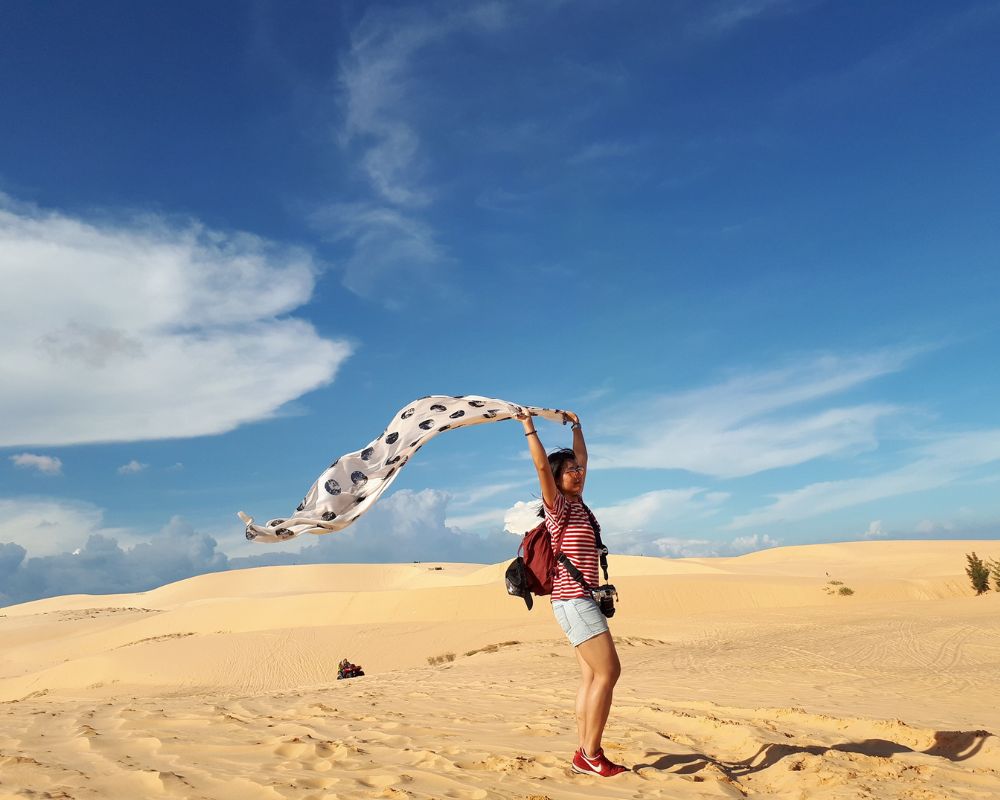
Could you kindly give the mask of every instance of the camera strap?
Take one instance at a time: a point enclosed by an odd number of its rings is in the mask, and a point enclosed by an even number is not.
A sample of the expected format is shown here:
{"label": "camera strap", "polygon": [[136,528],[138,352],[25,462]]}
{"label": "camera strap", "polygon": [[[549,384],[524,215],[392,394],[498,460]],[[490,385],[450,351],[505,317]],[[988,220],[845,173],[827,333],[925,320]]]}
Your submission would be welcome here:
{"label": "camera strap", "polygon": [[[575,580],[588,592],[593,592],[594,588],[590,586],[580,571],[565,554],[560,552],[557,560],[564,567],[571,577]],[[605,577],[607,580],[607,573],[605,569]]]}
{"label": "camera strap", "polygon": [[[594,587],[590,586],[580,571],[565,554],[560,551],[557,557],[557,561],[565,568],[569,575],[581,585],[587,592],[594,592]],[[609,581],[607,561],[607,548],[602,546],[599,551],[600,557],[600,563],[603,571],[605,583]]]}

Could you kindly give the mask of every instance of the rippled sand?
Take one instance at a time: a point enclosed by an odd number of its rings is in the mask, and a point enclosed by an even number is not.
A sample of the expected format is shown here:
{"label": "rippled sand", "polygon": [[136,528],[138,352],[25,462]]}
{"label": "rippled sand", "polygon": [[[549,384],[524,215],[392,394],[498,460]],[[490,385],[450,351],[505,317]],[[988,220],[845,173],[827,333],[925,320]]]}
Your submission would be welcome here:
{"label": "rippled sand", "polygon": [[[610,559],[622,601],[613,625],[624,669],[604,744],[610,756],[635,768],[610,781],[571,773],[567,763],[576,745],[572,711],[578,668],[544,601],[530,613],[502,590],[503,565],[337,565],[272,568],[208,575],[134,595],[55,598],[0,610],[0,797],[99,798],[634,798],[768,797],[797,798],[1000,798],[1000,714],[995,697],[1000,670],[1000,596],[973,597],[964,572],[964,553],[1000,556],[1000,542],[871,542],[776,549],[734,559]],[[336,682],[336,663],[345,656],[365,667],[364,678]]]}

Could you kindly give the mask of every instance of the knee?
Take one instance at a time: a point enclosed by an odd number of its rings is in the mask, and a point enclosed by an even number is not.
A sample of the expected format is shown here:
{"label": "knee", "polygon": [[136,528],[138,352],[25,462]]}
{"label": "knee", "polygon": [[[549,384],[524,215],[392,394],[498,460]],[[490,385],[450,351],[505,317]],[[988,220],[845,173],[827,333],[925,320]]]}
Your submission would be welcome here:
{"label": "knee", "polygon": [[621,673],[621,667],[617,661],[606,666],[608,667],[595,675],[595,682],[607,687],[613,687],[617,682]]}

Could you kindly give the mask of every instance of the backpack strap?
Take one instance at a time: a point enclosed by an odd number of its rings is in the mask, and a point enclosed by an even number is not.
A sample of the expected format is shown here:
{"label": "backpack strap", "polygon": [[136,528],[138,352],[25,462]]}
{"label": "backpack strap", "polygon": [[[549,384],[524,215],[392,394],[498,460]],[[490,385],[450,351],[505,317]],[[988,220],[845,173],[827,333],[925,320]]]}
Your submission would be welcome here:
{"label": "backpack strap", "polygon": [[[589,517],[595,537],[595,544],[599,554],[599,560],[604,576],[605,584],[609,581],[607,556],[608,552],[601,539],[601,528],[593,513],[586,504],[580,501]],[[590,586],[580,571],[561,550],[561,534],[555,554],[557,561],[565,568],[569,575],[581,585],[587,592],[593,592],[595,588]]]}
{"label": "backpack strap", "polygon": [[607,556],[609,551],[603,544],[601,537],[601,527],[591,509],[581,500],[582,505],[589,517],[595,536],[595,544],[599,554],[599,561],[603,572],[605,583],[609,581]]}

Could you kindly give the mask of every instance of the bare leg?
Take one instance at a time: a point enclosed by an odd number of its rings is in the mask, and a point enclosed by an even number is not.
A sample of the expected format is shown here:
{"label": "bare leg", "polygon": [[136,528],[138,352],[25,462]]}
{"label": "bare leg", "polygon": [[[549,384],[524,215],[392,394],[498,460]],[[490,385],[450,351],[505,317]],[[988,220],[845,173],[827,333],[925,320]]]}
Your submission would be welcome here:
{"label": "bare leg", "polygon": [[620,675],[621,667],[617,652],[610,633],[605,632],[584,642],[576,648],[580,658],[592,670],[593,676],[585,702],[585,720],[583,745],[586,755],[593,757],[601,747],[603,733],[611,707],[614,687]]}
{"label": "bare leg", "polygon": [[582,749],[586,747],[587,721],[586,714],[587,702],[589,697],[594,676],[594,672],[583,658],[578,648],[573,648],[581,669],[581,680],[576,699],[576,717],[578,729],[579,745]]}

